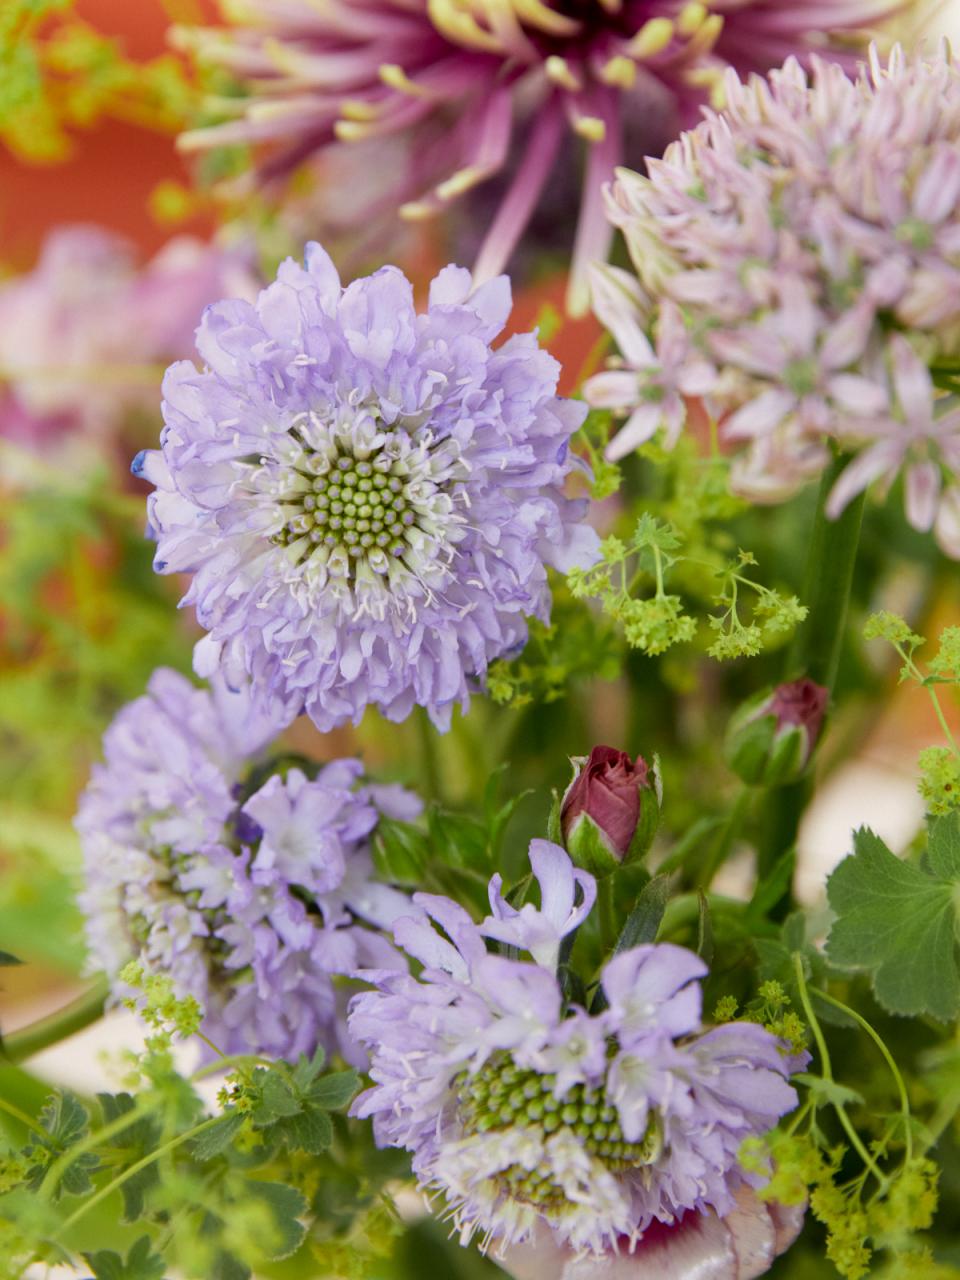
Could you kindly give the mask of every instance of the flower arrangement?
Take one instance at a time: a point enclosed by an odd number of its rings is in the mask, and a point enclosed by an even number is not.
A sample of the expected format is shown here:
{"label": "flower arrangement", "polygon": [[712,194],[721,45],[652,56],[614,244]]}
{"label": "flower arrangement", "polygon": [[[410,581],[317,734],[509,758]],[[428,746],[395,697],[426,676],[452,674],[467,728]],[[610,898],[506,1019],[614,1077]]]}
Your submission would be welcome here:
{"label": "flower arrangement", "polygon": [[[411,1280],[755,1280],[759,1276],[940,1280],[959,1275],[960,749],[956,560],[960,555],[960,66],[949,47],[906,41],[906,6],[879,3],[599,3],[345,0],[224,5],[221,25],[169,27],[170,52],[138,65],[55,1],[15,0],[0,34],[14,89],[0,135],[42,155],[80,123],[131,114],[195,159],[194,188],[162,187],[154,211],[219,223],[210,242],[181,235],[150,257],[103,227],[58,226],[35,266],[0,282],[0,784],[0,971],[0,1129],[0,1278]],[[525,276],[552,273],[550,301],[532,314]],[[446,266],[487,213],[480,251]],[[397,225],[430,217],[429,241],[405,240]]]}

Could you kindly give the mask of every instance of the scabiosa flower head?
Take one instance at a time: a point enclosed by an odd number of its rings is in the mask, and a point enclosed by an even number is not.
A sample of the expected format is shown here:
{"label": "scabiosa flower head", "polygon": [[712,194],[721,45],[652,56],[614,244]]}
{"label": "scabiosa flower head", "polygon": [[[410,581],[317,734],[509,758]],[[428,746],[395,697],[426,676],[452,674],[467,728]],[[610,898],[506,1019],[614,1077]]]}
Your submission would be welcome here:
{"label": "scabiosa flower head", "polygon": [[517,162],[476,263],[477,280],[492,278],[504,268],[560,158],[567,128],[587,144],[583,202],[577,231],[571,300],[574,310],[585,300],[583,267],[593,258],[605,256],[609,235],[602,216],[601,187],[623,157],[622,129],[631,121],[645,122],[636,146],[636,162],[695,120],[700,105],[718,88],[724,65],[760,71],[815,46],[830,51],[833,36],[841,59],[843,39],[901,6],[884,0],[831,0],[816,4],[766,0],[713,0],[709,3],[647,0],[572,5],[551,0],[420,0],[339,0],[319,6],[306,0],[220,0],[231,29],[177,28],[179,42],[248,83],[249,96],[216,105],[238,117],[181,136],[184,150],[241,142],[268,145],[259,170],[262,180],[275,180],[311,156],[343,144],[360,147],[387,137],[411,142],[406,162],[398,164],[393,205],[411,220],[431,216]]}
{"label": "scabiosa flower head", "polygon": [[211,691],[197,689],[178,673],[160,668],[152,677],[147,694],[122,709],[104,737],[105,763],[96,767],[80,802],[76,823],[83,847],[87,883],[81,895],[91,959],[110,976],[116,997],[125,993],[119,974],[131,958],[173,979],[178,994],[196,996],[204,1011],[203,1033],[224,1052],[263,1052],[292,1058],[322,1042],[351,1052],[338,1019],[333,977],[364,965],[400,963],[390,943],[377,931],[411,908],[405,896],[373,880],[368,841],[382,813],[409,819],[419,811],[419,801],[399,787],[364,785],[359,761],[342,759],[323,766],[314,776],[295,766],[282,773],[250,768],[277,725],[256,713],[246,696],[215,684]]}
{"label": "scabiosa flower head", "polygon": [[[377,1141],[409,1149],[420,1184],[445,1202],[466,1243],[475,1233],[502,1251],[549,1231],[560,1248],[590,1256],[630,1253],[654,1223],[673,1224],[687,1214],[730,1215],[739,1189],[749,1180],[736,1163],[743,1138],[764,1132],[797,1103],[783,1046],[759,1024],[734,1022],[705,1031],[700,1024],[702,961],[689,950],[668,944],[640,946],[613,957],[602,970],[603,1012],[565,1005],[555,968],[560,939],[576,927],[592,904],[596,883],[556,845],[535,840],[530,858],[543,895],[540,912],[528,904],[505,924],[497,910],[478,926],[449,899],[417,893],[418,915],[396,921],[395,942],[424,966],[419,979],[393,970],[370,975],[378,990],[353,998],[349,1029],[370,1050],[373,1087],[354,1102],[354,1115],[373,1116]],[[529,952],[532,960],[516,960],[488,952],[485,936]],[[499,883],[491,886],[491,903],[499,901]]]}
{"label": "scabiosa flower head", "polygon": [[33,270],[0,283],[0,435],[39,452],[72,436],[102,437],[119,426],[132,411],[154,412],[160,370],[151,367],[190,353],[197,316],[205,305],[225,295],[253,296],[256,290],[242,251],[204,243],[188,236],[176,237],[141,268],[128,241],[98,226],[72,225],[52,231]]}
{"label": "scabiosa flower head", "polygon": [[529,616],[548,616],[547,564],[563,569],[592,562],[599,540],[581,520],[586,502],[563,497],[563,481],[576,465],[568,440],[584,419],[585,406],[555,397],[558,367],[528,333],[490,349],[510,310],[510,284],[502,277],[471,294],[470,273],[449,266],[432,282],[428,312],[416,314],[409,282],[396,268],[385,268],[342,289],[332,262],[318,246],[310,245],[305,270],[288,260],[255,305],[227,302],[208,309],[198,332],[198,348],[208,367],[202,373],[186,362],[171,367],[166,379],[161,451],[139,456],[133,467],[158,487],[149,504],[158,571],[194,574],[187,597],[209,635],[197,648],[199,674],[220,668],[231,686],[250,676],[257,694],[293,716],[304,708],[321,730],[359,717],[371,702],[396,720],[423,704],[439,727],[447,727],[454,703],[465,703],[493,659],[523,646]]}
{"label": "scabiosa flower head", "polygon": [[766,79],[725,76],[725,107],[669,147],[661,161],[649,161],[649,177],[622,171],[608,196],[608,215],[623,229],[640,279],[603,267],[596,276],[595,309],[617,339],[622,357],[585,388],[590,402],[629,415],[609,454],[620,458],[663,429],[669,446],[683,429],[687,397],[704,397],[735,457],[732,476],[738,491],[757,501],[781,501],[826,467],[833,443],[854,456],[831,493],[827,513],[835,517],[866,486],[904,476],[907,518],[919,530],[933,529],[945,551],[960,557],[960,399],[940,387],[929,369],[959,367],[960,328],[960,68],[944,46],[936,56],[906,55],[897,47],[885,66],[875,51],[854,82],[840,68],[814,58],[811,78],[794,58]]}

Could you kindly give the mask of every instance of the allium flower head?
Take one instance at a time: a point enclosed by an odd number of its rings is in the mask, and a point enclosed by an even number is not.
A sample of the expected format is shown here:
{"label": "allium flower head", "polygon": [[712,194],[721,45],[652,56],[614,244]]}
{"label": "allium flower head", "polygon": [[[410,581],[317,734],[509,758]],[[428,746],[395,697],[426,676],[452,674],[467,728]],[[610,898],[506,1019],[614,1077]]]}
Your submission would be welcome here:
{"label": "allium flower head", "polygon": [[643,121],[634,162],[696,120],[699,107],[718,87],[725,65],[760,71],[814,47],[830,50],[831,37],[844,39],[901,6],[893,0],[829,0],[818,4],[765,0],[629,0],[571,5],[550,0],[337,0],[321,6],[305,0],[220,0],[231,29],[178,28],[179,41],[247,83],[250,96],[217,105],[239,117],[181,137],[186,150],[239,142],[269,144],[259,172],[266,181],[284,174],[310,156],[342,144],[361,146],[386,137],[411,141],[410,151],[397,168],[394,205],[408,218],[431,216],[507,168],[514,172],[477,260],[477,280],[492,278],[504,268],[561,156],[564,134],[570,128],[588,147],[573,276],[572,304],[585,303],[583,267],[594,257],[605,257],[609,234],[602,217],[600,189],[624,156],[622,134],[630,122]]}
{"label": "allium flower head", "polygon": [[76,819],[84,853],[86,884],[79,901],[86,916],[91,962],[107,972],[117,997],[125,992],[118,975],[131,958],[173,979],[178,994],[196,996],[204,1011],[203,1033],[224,1052],[264,1052],[292,1058],[322,1042],[346,1048],[332,978],[363,965],[400,963],[392,947],[378,931],[411,909],[405,896],[373,880],[368,840],[382,813],[409,819],[419,811],[419,801],[401,788],[364,785],[359,761],[342,759],[321,767],[314,778],[298,768],[251,776],[251,765],[277,726],[254,712],[246,696],[217,687],[202,691],[174,671],[161,669],[153,674],[147,694],[122,709],[104,737],[105,764],[95,767]]}
{"label": "allium flower head", "polygon": [[162,451],[139,456],[133,467],[158,487],[149,504],[158,571],[194,574],[187,597],[209,635],[196,650],[199,674],[221,669],[231,687],[249,676],[258,695],[294,716],[304,708],[322,730],[355,719],[373,702],[395,720],[422,704],[441,728],[483,678],[488,662],[523,645],[529,616],[548,616],[547,564],[563,569],[593,561],[598,538],[581,520],[586,502],[563,497],[564,480],[577,464],[568,440],[584,419],[584,405],[555,397],[558,366],[527,334],[490,349],[510,312],[510,284],[502,277],[471,293],[470,273],[449,266],[432,282],[428,312],[416,314],[410,284],[396,268],[386,268],[343,289],[332,263],[319,246],[310,245],[305,269],[288,260],[254,306],[230,301],[208,309],[198,332],[198,350],[208,366],[201,373],[184,361],[166,376]]}
{"label": "allium flower head", "polygon": [[[613,957],[602,970],[603,1011],[566,1006],[555,969],[557,948],[541,949],[546,932],[558,941],[578,925],[592,903],[596,885],[558,846],[535,840],[531,860],[541,889],[542,909],[514,915],[508,938],[496,913],[477,926],[462,908],[445,898],[417,893],[418,916],[396,921],[396,943],[425,967],[419,978],[392,970],[370,975],[379,990],[353,998],[349,1029],[370,1050],[373,1086],[354,1103],[354,1115],[373,1116],[377,1142],[409,1149],[420,1184],[445,1202],[466,1243],[475,1233],[501,1251],[534,1239],[544,1229],[573,1254],[610,1255],[634,1250],[653,1223],[672,1224],[688,1213],[724,1216],[735,1210],[737,1191],[748,1180],[736,1162],[742,1140],[764,1132],[796,1104],[783,1045],[756,1023],[731,1023],[705,1031],[700,1023],[703,962],[689,950],[669,944],[640,946]],[[495,938],[532,954],[529,961],[490,953],[484,938]]]}
{"label": "allium flower head", "polygon": [[737,452],[733,477],[740,492],[759,501],[779,501],[825,468],[834,443],[854,456],[831,494],[827,512],[833,516],[870,483],[905,476],[907,518],[918,530],[934,529],[945,551],[960,557],[960,398],[943,385],[943,371],[960,367],[960,71],[945,46],[934,57],[894,50],[886,66],[874,51],[854,82],[838,67],[814,58],[811,79],[793,58],[766,80],[725,75],[725,106],[649,163],[649,177],[622,171],[608,198],[608,215],[625,233],[640,280],[605,267],[596,275],[595,308],[616,338],[623,357],[586,386],[588,400],[630,415],[609,449],[612,457],[624,456],[663,428],[667,445],[675,441],[685,422],[685,397],[701,396],[720,422],[721,437]]}

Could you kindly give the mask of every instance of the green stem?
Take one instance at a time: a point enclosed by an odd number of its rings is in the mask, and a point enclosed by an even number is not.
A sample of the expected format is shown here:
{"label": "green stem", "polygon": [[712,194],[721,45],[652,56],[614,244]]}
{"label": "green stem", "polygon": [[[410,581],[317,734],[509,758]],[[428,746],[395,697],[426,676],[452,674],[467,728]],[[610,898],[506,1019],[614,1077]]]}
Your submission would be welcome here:
{"label": "green stem", "polygon": [[[827,518],[826,507],[828,497],[849,459],[838,453],[822,476],[808,553],[801,601],[809,610],[806,620],[797,630],[788,653],[783,677],[785,681],[806,677],[825,687],[832,696],[840,664],[866,494],[856,496],[835,521]],[[785,851],[795,845],[801,817],[812,793],[810,774],[796,782],[770,792],[760,849],[758,869],[761,878],[770,871]],[[789,904],[785,903],[776,913],[785,914]]]}
{"label": "green stem", "polygon": [[744,785],[733,804],[705,859],[697,881],[704,890],[708,889],[720,868],[729,856],[742,827],[752,794],[752,787]]}
{"label": "green stem", "polygon": [[4,1111],[23,1125],[29,1130],[34,1130],[37,1126],[37,1120],[29,1115],[13,1104],[0,1097],[0,1110]]}
{"label": "green stem", "polygon": [[815,988],[809,989],[822,1000],[853,1018],[875,1043],[885,1060],[895,1080],[900,1100],[902,1117],[904,1124],[906,1158],[908,1162],[913,1159],[913,1139],[910,1124],[910,1107],[905,1083],[902,1075],[888,1048],[876,1030],[854,1009],[823,991]]}
{"label": "green stem", "polygon": [[107,978],[100,978],[90,988],[61,1010],[36,1021],[4,1038],[3,1051],[10,1061],[19,1062],[29,1058],[44,1049],[72,1035],[97,1021],[102,1016],[108,991]]}
{"label": "green stem", "polygon": [[414,718],[416,723],[419,743],[421,770],[423,781],[423,793],[427,800],[440,801],[442,794],[441,777],[435,730],[424,707],[418,707]]}
{"label": "green stem", "polygon": [[196,1137],[207,1129],[220,1122],[221,1116],[214,1116],[200,1123],[171,1139],[118,1175],[102,1187],[91,1197],[83,1202],[64,1222],[58,1232],[58,1238],[62,1238],[86,1213],[111,1194],[123,1184],[143,1169],[184,1143]]}
{"label": "green stem", "polygon": [[[814,1037],[820,1059],[823,1079],[832,1083],[834,1080],[829,1052],[823,1033],[812,1006],[803,967],[803,957],[798,951],[793,954],[794,968],[803,1010]],[[851,1144],[865,1165],[874,1175],[882,1187],[886,1187],[889,1181],[877,1165],[860,1138],[848,1116],[842,1102],[833,1102],[832,1106]]]}
{"label": "green stem", "polygon": [[857,495],[835,521],[826,516],[826,504],[830,493],[849,460],[847,455],[836,456],[822,477],[800,601],[810,609],[806,620],[798,629],[788,654],[786,680],[806,676],[832,691],[835,683],[844,639],[847,616],[866,494]]}
{"label": "green stem", "polygon": [[91,1131],[61,1154],[48,1168],[39,1189],[41,1195],[52,1195],[66,1170],[79,1156],[96,1147],[104,1144],[136,1123],[160,1106],[160,1099],[152,1098],[148,1102],[138,1101],[133,1107],[102,1127]]}

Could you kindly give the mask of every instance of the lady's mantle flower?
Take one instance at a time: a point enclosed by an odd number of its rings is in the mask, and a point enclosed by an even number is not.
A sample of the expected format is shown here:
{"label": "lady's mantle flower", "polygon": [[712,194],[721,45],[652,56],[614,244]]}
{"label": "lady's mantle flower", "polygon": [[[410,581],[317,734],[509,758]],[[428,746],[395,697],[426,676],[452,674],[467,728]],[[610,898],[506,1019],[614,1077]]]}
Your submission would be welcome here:
{"label": "lady's mantle flower", "polygon": [[238,118],[182,136],[184,150],[238,143],[269,144],[259,175],[266,181],[282,176],[311,156],[343,144],[362,146],[386,137],[410,144],[406,160],[397,165],[394,205],[409,219],[431,216],[510,166],[515,170],[477,259],[476,279],[489,280],[504,268],[560,158],[568,127],[588,145],[571,296],[573,308],[586,303],[584,268],[592,258],[605,257],[610,234],[602,216],[601,187],[624,157],[623,130],[641,120],[630,159],[636,163],[692,122],[730,64],[743,71],[762,70],[814,47],[829,50],[835,36],[839,58],[844,39],[900,7],[895,0],[827,0],[819,5],[782,0],[629,0],[572,5],[546,0],[335,0],[320,6],[308,0],[220,0],[232,29],[178,28],[179,41],[248,84],[249,96],[215,103]]}
{"label": "lady's mantle flower", "polygon": [[[591,903],[595,887],[591,875],[574,869],[564,850],[540,840],[531,849],[543,902],[541,913],[528,906],[512,917],[510,937],[498,912],[477,927],[461,907],[445,898],[415,894],[419,916],[396,921],[396,943],[425,967],[419,978],[391,970],[369,975],[379,990],[354,997],[349,1017],[350,1032],[370,1049],[373,1086],[354,1103],[354,1115],[373,1116],[377,1142],[409,1149],[421,1186],[443,1197],[465,1243],[476,1233],[503,1252],[550,1234],[560,1254],[612,1258],[643,1249],[647,1234],[692,1215],[723,1219],[739,1208],[738,1193],[749,1180],[736,1163],[742,1140],[764,1132],[797,1103],[783,1046],[756,1023],[734,1023],[702,1030],[700,981],[707,968],[694,953],[670,944],[640,946],[612,958],[602,970],[603,1012],[565,1006],[555,969],[556,946],[543,951],[544,935],[559,939],[577,926]],[[534,960],[513,960],[487,951],[485,936],[531,952]],[[584,902],[574,907],[578,883]]]}
{"label": "lady's mantle flower", "polygon": [[403,894],[373,881],[367,841],[381,814],[410,818],[419,811],[419,801],[399,788],[359,785],[363,769],[357,760],[340,760],[321,767],[314,778],[296,767],[280,773],[251,772],[251,762],[277,727],[253,712],[246,697],[215,685],[212,692],[198,690],[179,674],[161,668],[151,679],[148,693],[122,710],[104,737],[105,764],[95,767],[76,820],[84,851],[87,884],[81,896],[92,961],[107,971],[117,995],[124,993],[119,973],[131,958],[173,979],[178,994],[196,996],[204,1010],[204,1034],[225,1052],[255,1051],[291,1057],[342,1036],[332,978],[363,965],[399,963],[390,943],[364,923],[383,929],[411,908]]}
{"label": "lady's mantle flower", "polygon": [[370,702],[398,721],[421,703],[441,728],[483,677],[489,662],[525,643],[528,616],[548,616],[547,563],[563,569],[594,561],[598,538],[581,520],[586,503],[563,497],[563,482],[576,464],[568,440],[584,419],[584,405],[556,398],[557,364],[527,334],[490,349],[510,310],[510,284],[502,277],[471,294],[470,273],[449,266],[432,282],[428,312],[418,316],[407,279],[391,267],[342,289],[335,268],[319,246],[310,245],[305,270],[288,260],[255,305],[228,301],[208,309],[198,332],[198,349],[209,366],[201,373],[184,361],[166,376],[162,451],[139,456],[133,467],[158,487],[149,504],[158,571],[194,574],[186,599],[210,634],[198,647],[195,665],[202,676],[220,668],[231,687],[250,676],[257,694],[294,715],[305,709],[321,730],[359,717]]}
{"label": "lady's mantle flower", "polygon": [[833,490],[827,510],[834,516],[871,482],[905,476],[907,517],[918,530],[933,529],[947,553],[960,557],[960,398],[939,386],[960,361],[960,68],[944,47],[936,57],[906,56],[898,48],[884,67],[874,52],[854,83],[839,68],[814,59],[812,81],[793,58],[766,80],[726,75],[726,110],[713,114],[649,165],[648,178],[622,171],[608,201],[608,215],[625,233],[641,281],[607,268],[596,276],[595,307],[618,341],[623,359],[587,384],[587,399],[630,415],[609,449],[618,458],[663,429],[669,446],[685,422],[685,397],[703,396],[720,423],[721,438],[738,450],[733,477],[741,492],[760,501],[779,501],[826,467],[833,443],[855,456]]}

